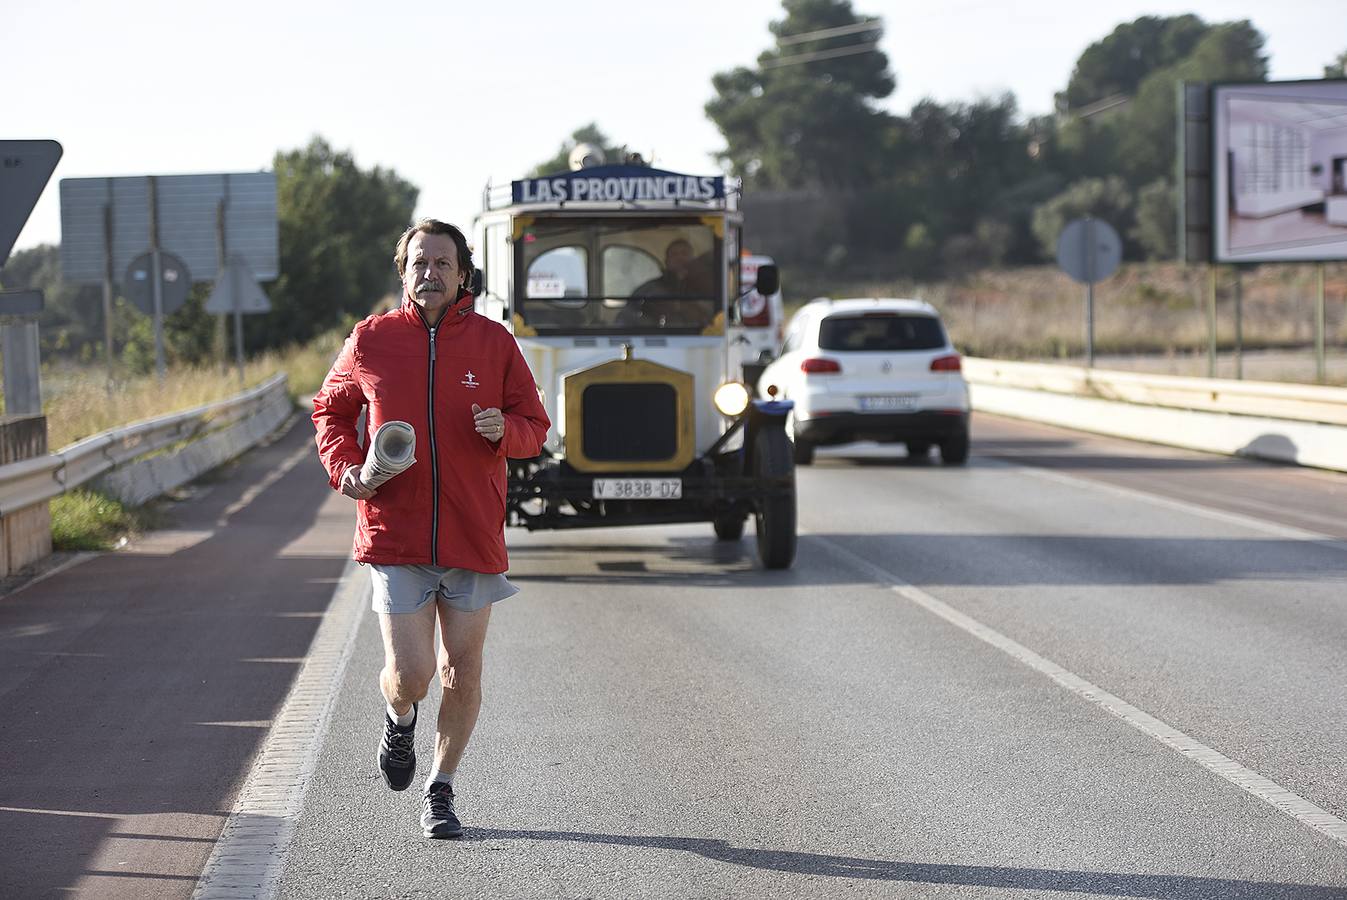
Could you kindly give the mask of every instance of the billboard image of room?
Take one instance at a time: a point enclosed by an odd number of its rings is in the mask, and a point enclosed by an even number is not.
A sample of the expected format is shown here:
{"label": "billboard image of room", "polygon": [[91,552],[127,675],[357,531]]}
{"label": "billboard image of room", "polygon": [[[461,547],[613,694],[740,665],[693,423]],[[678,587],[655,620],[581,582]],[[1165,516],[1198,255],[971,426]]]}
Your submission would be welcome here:
{"label": "billboard image of room", "polygon": [[1212,141],[1213,257],[1217,262],[1334,261],[1347,259],[1347,80],[1216,85],[1212,88],[1211,105]]}

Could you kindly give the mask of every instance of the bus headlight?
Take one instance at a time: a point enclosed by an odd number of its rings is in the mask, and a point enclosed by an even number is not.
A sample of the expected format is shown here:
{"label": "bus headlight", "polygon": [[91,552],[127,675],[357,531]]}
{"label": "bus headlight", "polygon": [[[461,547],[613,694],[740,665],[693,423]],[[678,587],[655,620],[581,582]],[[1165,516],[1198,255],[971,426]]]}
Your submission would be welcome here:
{"label": "bus headlight", "polygon": [[735,381],[723,383],[716,391],[713,398],[714,404],[722,415],[733,418],[742,414],[748,407],[750,398],[747,388],[742,383]]}

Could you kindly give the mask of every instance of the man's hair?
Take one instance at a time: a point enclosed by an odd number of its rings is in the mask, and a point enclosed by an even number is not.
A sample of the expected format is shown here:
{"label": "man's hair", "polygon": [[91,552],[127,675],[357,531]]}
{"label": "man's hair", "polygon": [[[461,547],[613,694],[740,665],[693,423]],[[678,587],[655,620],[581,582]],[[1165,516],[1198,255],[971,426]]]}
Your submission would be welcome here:
{"label": "man's hair", "polygon": [[452,239],[457,249],[458,265],[465,284],[471,280],[473,265],[470,249],[466,238],[460,229],[451,224],[425,217],[406,229],[397,242],[395,254],[396,268],[401,279],[405,274],[409,243],[415,234],[420,233],[447,235]]}

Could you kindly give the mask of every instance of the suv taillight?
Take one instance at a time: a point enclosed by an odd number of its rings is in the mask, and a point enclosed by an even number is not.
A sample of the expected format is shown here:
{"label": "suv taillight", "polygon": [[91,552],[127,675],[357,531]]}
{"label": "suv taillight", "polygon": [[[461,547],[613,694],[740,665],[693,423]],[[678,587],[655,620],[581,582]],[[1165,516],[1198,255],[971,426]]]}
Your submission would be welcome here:
{"label": "suv taillight", "polygon": [[961,357],[957,354],[938,357],[931,362],[930,367],[930,371],[961,371]]}
{"label": "suv taillight", "polygon": [[841,369],[840,365],[837,361],[827,358],[807,358],[801,362],[800,367],[801,371],[807,374],[841,373]]}

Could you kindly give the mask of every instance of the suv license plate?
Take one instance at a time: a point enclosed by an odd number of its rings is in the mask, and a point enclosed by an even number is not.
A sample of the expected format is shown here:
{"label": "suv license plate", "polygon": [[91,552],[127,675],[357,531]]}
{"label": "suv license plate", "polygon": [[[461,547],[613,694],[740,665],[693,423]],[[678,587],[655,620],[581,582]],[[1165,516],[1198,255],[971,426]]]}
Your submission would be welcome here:
{"label": "suv license plate", "polygon": [[676,500],[682,498],[682,481],[678,478],[596,478],[593,482],[593,498],[598,499],[651,500]]}
{"label": "suv license plate", "polygon": [[897,395],[879,395],[863,396],[859,398],[861,411],[903,411],[916,409],[917,394],[899,394]]}

